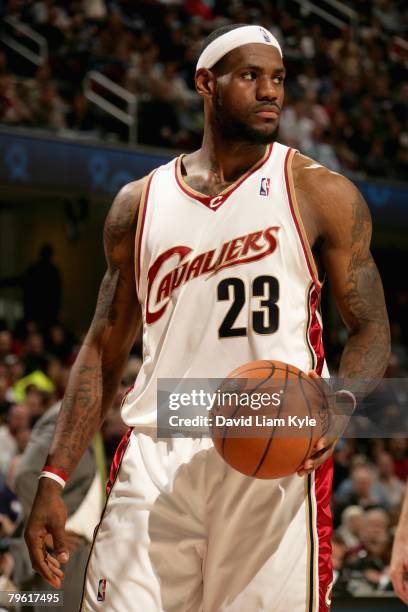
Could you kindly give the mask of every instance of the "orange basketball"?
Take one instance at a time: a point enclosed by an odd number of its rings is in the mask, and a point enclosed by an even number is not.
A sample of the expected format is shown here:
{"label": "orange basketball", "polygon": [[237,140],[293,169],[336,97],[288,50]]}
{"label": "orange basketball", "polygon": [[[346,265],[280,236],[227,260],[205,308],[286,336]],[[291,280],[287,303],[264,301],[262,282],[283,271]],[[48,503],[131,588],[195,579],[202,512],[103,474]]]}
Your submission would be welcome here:
{"label": "orange basketball", "polygon": [[295,473],[310,454],[316,440],[326,433],[329,425],[329,410],[326,396],[319,381],[314,380],[294,366],[278,361],[259,360],[245,364],[231,372],[218,389],[218,401],[211,413],[211,432],[216,449],[229,465],[245,475],[263,479],[271,479],[283,477]]}

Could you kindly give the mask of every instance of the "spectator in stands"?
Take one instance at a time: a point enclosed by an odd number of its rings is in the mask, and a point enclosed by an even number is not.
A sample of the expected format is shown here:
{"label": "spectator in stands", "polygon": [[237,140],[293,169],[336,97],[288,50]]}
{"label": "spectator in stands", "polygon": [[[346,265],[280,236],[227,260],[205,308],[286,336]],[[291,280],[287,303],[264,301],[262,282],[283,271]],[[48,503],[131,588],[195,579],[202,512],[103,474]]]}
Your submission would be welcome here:
{"label": "spectator in stands", "polygon": [[29,108],[18,95],[15,85],[10,76],[6,74],[2,74],[0,77],[0,123],[3,123],[7,125],[27,125],[31,124],[31,112]]}
{"label": "spectator in stands", "polygon": [[56,323],[50,327],[47,342],[47,351],[52,355],[58,358],[63,363],[69,363],[71,360],[73,349],[73,336],[66,330],[62,324]]}
{"label": "spectator in stands", "polygon": [[349,476],[351,459],[354,449],[352,440],[343,438],[338,441],[333,454],[334,466],[335,467],[333,479],[333,490],[336,491],[341,483]]}
{"label": "spectator in stands", "polygon": [[25,271],[23,277],[23,289],[24,311],[25,319],[37,322],[42,329],[48,329],[48,327],[57,321],[61,303],[61,276],[57,266],[53,263],[54,252],[53,248],[50,244],[46,243],[41,246],[38,260]]}
{"label": "spectator in stands", "polygon": [[381,503],[381,497],[378,486],[378,482],[374,468],[371,464],[367,463],[364,465],[357,465],[352,470],[350,479],[345,480],[340,486],[335,495],[337,507],[336,509],[338,514],[349,505],[357,505],[366,508]]}
{"label": "spectator in stands", "polygon": [[0,426],[0,473],[6,474],[11,460],[15,456],[18,451],[16,436],[17,432],[21,430],[26,430],[30,428],[30,412],[28,407],[24,405],[13,405],[10,409],[8,414],[7,423]]}
{"label": "spectator in stands", "polygon": [[8,394],[9,384],[8,378],[4,375],[0,375],[0,425],[5,423],[10,409],[13,404],[8,398]]}
{"label": "spectator in stands", "polygon": [[378,476],[378,489],[381,496],[382,505],[386,508],[390,510],[398,508],[400,505],[404,491],[404,485],[400,479],[395,474],[395,469],[393,459],[389,453],[383,453],[377,458]]}
{"label": "spectator in stands", "polygon": [[328,129],[324,130],[320,127],[315,127],[312,133],[312,138],[309,145],[304,148],[304,153],[311,157],[334,172],[341,172],[341,165],[334,149],[330,132]]}
{"label": "spectator in stands", "polygon": [[346,551],[346,545],[341,536],[336,533],[334,533],[331,541],[332,547],[333,578],[332,594],[336,597],[343,597],[349,595],[347,588],[347,576],[344,570]]}
{"label": "spectator in stands", "polygon": [[395,475],[403,481],[406,481],[408,476],[408,442],[406,438],[394,438],[389,441],[389,451],[393,459],[394,465]]}
{"label": "spectator in stands", "polygon": [[73,98],[71,110],[67,113],[66,121],[67,125],[70,129],[84,131],[96,131],[96,117],[89,102],[83,92],[77,92]]}
{"label": "spectator in stands", "polygon": [[0,361],[4,360],[10,354],[14,353],[13,340],[12,334],[9,330],[5,329],[0,331]]}
{"label": "spectator in stands", "polygon": [[60,129],[66,127],[65,115],[66,111],[66,106],[59,94],[58,89],[55,83],[51,82],[46,84],[40,93],[38,104],[32,108],[33,122],[36,126],[40,127]]}
{"label": "spectator in stands", "polygon": [[46,372],[47,366],[49,362],[49,356],[45,353],[44,340],[42,335],[38,333],[31,333],[28,337],[23,348],[22,360],[24,367],[24,373],[27,375],[35,371],[39,371]]}
{"label": "spectator in stands", "polygon": [[360,506],[354,505],[350,505],[342,512],[341,519],[341,526],[336,530],[336,534],[340,536],[346,547],[348,549],[354,548],[358,546],[360,541],[360,537],[363,521],[364,510]]}
{"label": "spectator in stands", "polygon": [[352,571],[348,586],[351,593],[355,596],[366,596],[375,594],[379,591],[392,590],[388,570],[391,553],[391,540],[388,529],[389,521],[386,511],[379,509],[373,509],[365,512],[361,534],[361,544],[356,550],[349,553],[346,566]]}

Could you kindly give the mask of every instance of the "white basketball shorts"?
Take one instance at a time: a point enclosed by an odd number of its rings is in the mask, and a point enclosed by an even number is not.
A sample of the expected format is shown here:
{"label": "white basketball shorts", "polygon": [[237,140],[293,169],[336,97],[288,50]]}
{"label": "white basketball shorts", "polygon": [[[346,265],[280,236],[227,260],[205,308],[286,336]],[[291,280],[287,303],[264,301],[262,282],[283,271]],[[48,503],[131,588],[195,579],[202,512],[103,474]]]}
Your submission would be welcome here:
{"label": "white basketball shorts", "polygon": [[330,539],[331,533],[330,498],[332,465],[330,461],[322,465],[314,474],[301,478],[296,475],[276,480],[262,480],[244,476],[228,466],[215,450],[210,439],[191,439],[155,440],[150,436],[130,430],[114,462],[116,471],[102,518],[96,532],[86,572],[81,612],[222,612],[328,612],[332,576]]}

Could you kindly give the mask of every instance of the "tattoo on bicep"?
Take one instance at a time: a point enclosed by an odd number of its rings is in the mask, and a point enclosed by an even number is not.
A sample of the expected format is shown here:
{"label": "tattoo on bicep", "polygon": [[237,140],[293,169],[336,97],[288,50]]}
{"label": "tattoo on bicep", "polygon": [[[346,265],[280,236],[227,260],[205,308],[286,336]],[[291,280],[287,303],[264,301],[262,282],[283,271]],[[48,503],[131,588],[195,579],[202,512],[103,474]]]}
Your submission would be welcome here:
{"label": "tattoo on bicep", "polygon": [[353,253],[350,260],[347,273],[347,291],[345,295],[345,300],[352,315],[359,321],[384,321],[385,308],[383,292],[381,280],[376,266],[371,255],[368,251],[366,254]]}

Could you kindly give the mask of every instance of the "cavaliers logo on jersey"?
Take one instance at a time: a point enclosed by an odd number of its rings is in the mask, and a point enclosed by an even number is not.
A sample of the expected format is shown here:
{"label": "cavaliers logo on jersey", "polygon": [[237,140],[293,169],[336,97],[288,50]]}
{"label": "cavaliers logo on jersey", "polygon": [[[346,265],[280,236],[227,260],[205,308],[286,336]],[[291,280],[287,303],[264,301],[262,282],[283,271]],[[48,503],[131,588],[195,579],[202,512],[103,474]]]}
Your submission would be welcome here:
{"label": "cavaliers logo on jersey", "polygon": [[[225,242],[219,249],[214,249],[192,256],[193,249],[187,246],[180,245],[172,247],[159,255],[151,266],[148,272],[148,280],[146,306],[146,324],[152,324],[159,320],[166,310],[171,297],[174,291],[183,285],[196,278],[203,275],[212,276],[223,269],[241,264],[255,262],[266,257],[275,251],[277,244],[277,238],[278,226],[272,226],[265,229],[250,233]],[[175,262],[169,272],[169,264]]]}

